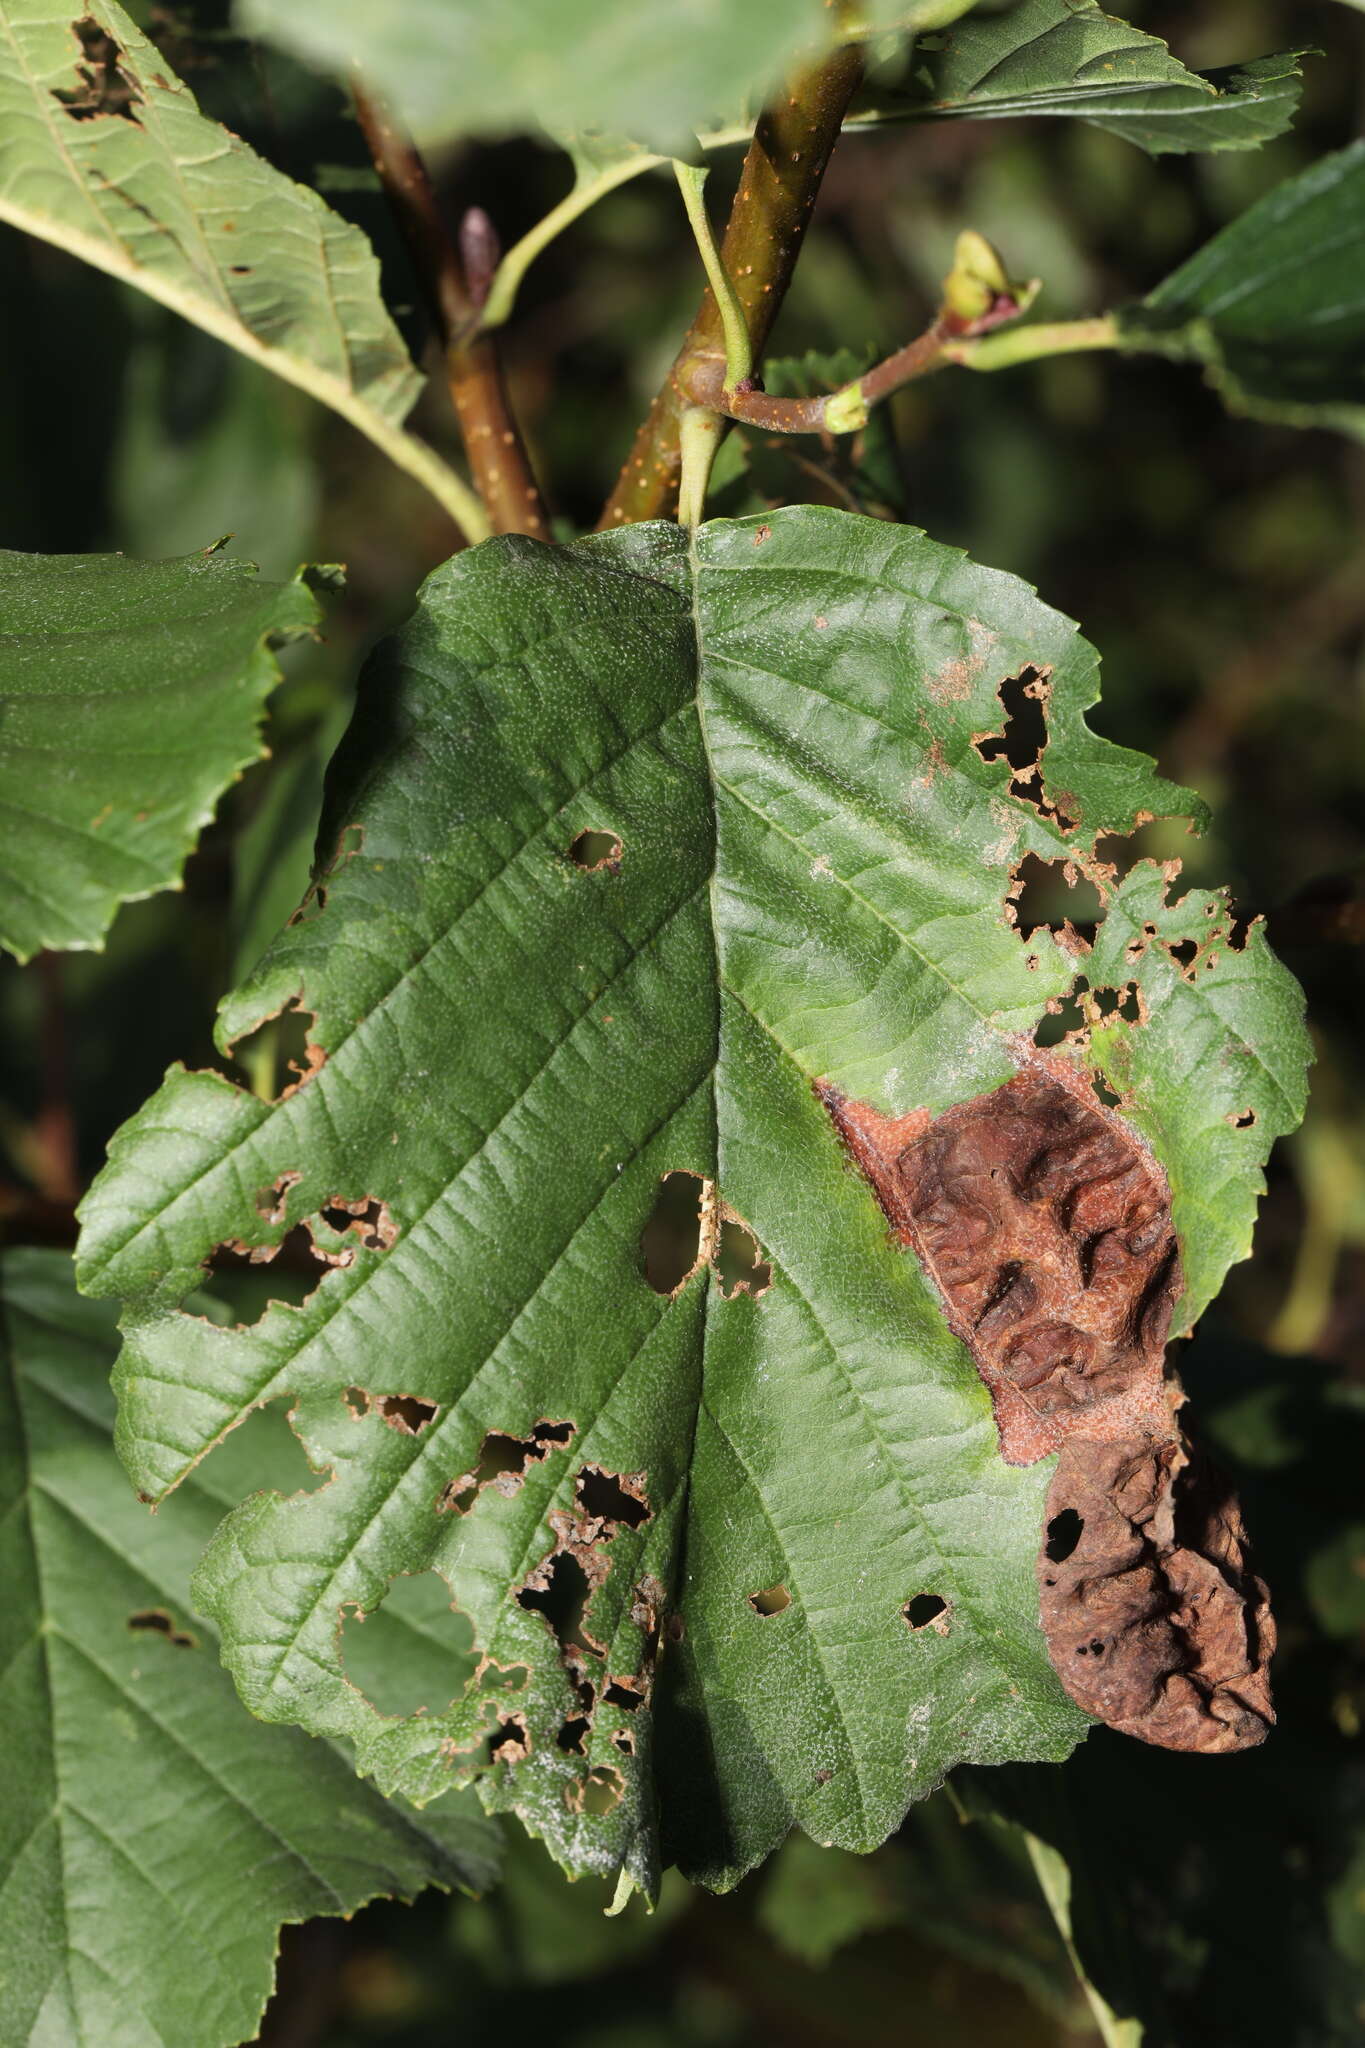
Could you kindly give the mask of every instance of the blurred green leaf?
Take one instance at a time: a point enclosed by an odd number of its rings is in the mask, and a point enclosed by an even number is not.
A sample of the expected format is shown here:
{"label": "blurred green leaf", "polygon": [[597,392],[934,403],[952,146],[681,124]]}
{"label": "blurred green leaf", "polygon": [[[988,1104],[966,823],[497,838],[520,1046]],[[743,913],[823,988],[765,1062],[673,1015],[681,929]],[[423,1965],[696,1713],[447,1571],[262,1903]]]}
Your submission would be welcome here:
{"label": "blurred green leaf", "polygon": [[112,533],[121,551],[148,559],[175,555],[189,537],[230,534],[238,549],[272,577],[286,577],[314,552],[313,539],[320,493],[314,458],[316,412],[298,391],[146,298],[127,293],[132,335],[118,417],[110,483]]}
{"label": "blurred green leaf", "polygon": [[[224,2048],[253,2035],[272,1984],[280,1923],[349,1911],[377,1893],[411,1895],[430,1883],[482,1889],[497,1879],[497,1830],[459,1794],[421,1813],[379,1797],[338,1749],[253,1720],[242,1707],[189,1600],[189,1566],[223,1501],[194,1478],[157,1518],[135,1503],[113,1453],[108,1368],[118,1341],[110,1313],[76,1295],[69,1259],[56,1251],[6,1250],[0,1263],[0,1379],[5,1595],[0,1621],[5,1729],[0,1806],[0,2033],[7,2042],[91,2043],[91,2048]],[[275,1476],[248,1456],[240,1484]]]}
{"label": "blurred green leaf", "polygon": [[1143,300],[1120,310],[1118,317],[1123,346],[1203,363],[1210,381],[1234,410],[1297,425],[1334,425],[1365,437],[1365,142],[1357,142],[1284,182],[1226,228]]}
{"label": "blurred green leaf", "polygon": [[651,1913],[637,1892],[620,1914],[608,1914],[614,1900],[612,1882],[588,1875],[569,1883],[541,1845],[515,1832],[508,1832],[499,1890],[485,1901],[456,1903],[452,1913],[451,1943],[456,1955],[476,1963],[489,1982],[511,1986],[576,1984],[640,1959],[656,1946],[696,1895],[676,1871],[664,1873],[658,1904]]}
{"label": "blurred green leaf", "polygon": [[201,114],[193,96],[115,0],[91,0],[77,21],[63,0],[0,1],[0,217],[127,282],[337,411],[433,492],[473,538],[487,531],[477,499],[433,451],[401,428],[422,384],[380,295],[377,261],[365,236],[330,210],[317,194],[281,175],[232,133]]}
{"label": "blurred green leaf", "polygon": [[307,632],[321,614],[301,576],[282,586],[258,578],[251,564],[211,552],[165,562],[136,562],[120,556],[0,556],[0,627],[6,652],[0,692],[0,807],[8,817],[0,868],[5,883],[0,942],[22,959],[41,949],[97,946],[119,903],[175,885],[184,860],[223,790],[259,754],[262,706],[280,677],[271,646]]}
{"label": "blurred green leaf", "polygon": [[315,64],[343,75],[351,63],[395,104],[410,127],[427,142],[467,134],[495,135],[541,128],[552,133],[594,131],[633,136],[671,152],[675,143],[735,108],[747,95],[765,95],[801,51],[817,51],[828,35],[821,0],[752,0],[738,9],[721,0],[678,0],[642,7],[634,0],[499,0],[407,0],[403,6],[375,7],[366,0],[239,0],[237,19],[247,32],[270,38]]}

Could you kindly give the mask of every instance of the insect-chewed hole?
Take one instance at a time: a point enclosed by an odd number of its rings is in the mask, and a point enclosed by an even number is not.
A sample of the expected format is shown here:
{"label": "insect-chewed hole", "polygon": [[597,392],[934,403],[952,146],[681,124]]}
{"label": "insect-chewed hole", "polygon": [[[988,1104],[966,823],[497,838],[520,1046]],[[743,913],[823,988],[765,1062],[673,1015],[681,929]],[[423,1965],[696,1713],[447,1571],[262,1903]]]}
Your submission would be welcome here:
{"label": "insect-chewed hole", "polygon": [[664,1175],[659,1184],[654,1208],[640,1237],[645,1276],[651,1288],[660,1295],[673,1295],[696,1267],[700,1251],[703,1203],[707,1184],[701,1175],[687,1171],[673,1171]]}
{"label": "insect-chewed hole", "polygon": [[487,1738],[486,1755],[488,1763],[514,1764],[521,1761],[531,1754],[532,1743],[525,1716],[519,1713],[499,1718],[496,1726]]}
{"label": "insect-chewed hole", "polygon": [[571,1552],[561,1550],[553,1554],[542,1586],[527,1584],[517,1590],[516,1599],[525,1610],[542,1613],[562,1650],[600,1656],[600,1650],[583,1634],[583,1622],[591,1590],[586,1572]]}
{"label": "insect-chewed hole", "polygon": [[791,1596],[785,1584],[779,1583],[748,1595],[749,1605],[761,1616],[769,1617],[783,1612],[791,1604]]}
{"label": "insect-chewed hole", "polygon": [[748,1227],[732,1217],[724,1217],[720,1224],[715,1256],[715,1265],[722,1295],[728,1300],[742,1292],[757,1297],[771,1285],[771,1266],[760,1258],[758,1241]]}
{"label": "insect-chewed hole", "polygon": [[532,1463],[543,1462],[553,1451],[571,1442],[576,1426],[572,1421],[541,1420],[533,1424],[528,1436],[521,1438],[494,1429],[486,1433],[478,1461],[472,1470],[447,1483],[438,1501],[438,1511],[464,1515],[474,1506],[480,1492],[487,1487],[509,1498],[518,1492]]}
{"label": "insect-chewed hole", "polygon": [[163,1635],[173,1646],[185,1648],[197,1647],[197,1639],[191,1632],[178,1628],[169,1612],[160,1608],[135,1611],[128,1616],[127,1625],[132,1631],[147,1631]]}
{"label": "insect-chewed hole", "polygon": [[1026,941],[1041,927],[1060,932],[1067,924],[1081,936],[1090,939],[1104,915],[1104,906],[1096,885],[1068,858],[1045,859],[1029,852],[1015,865],[1007,898],[1018,933]]}
{"label": "insect-chewed hole", "polygon": [[1049,1561],[1056,1563],[1063,1562],[1073,1554],[1079,1542],[1084,1529],[1084,1520],[1075,1509],[1064,1509],[1050,1519],[1047,1526],[1045,1554]]}
{"label": "insect-chewed hole", "polygon": [[[611,1524],[638,1528],[652,1516],[646,1501],[627,1488],[620,1477],[595,1466],[584,1466],[579,1472],[576,1489],[576,1503],[585,1516]],[[609,1528],[603,1532],[608,1536],[615,1531]]]}
{"label": "insect-chewed hole", "polygon": [[453,1609],[450,1588],[435,1571],[394,1576],[379,1605],[366,1616],[354,1609],[342,1610],[341,1655],[347,1677],[381,1715],[406,1717],[443,1712],[461,1691],[475,1670],[473,1627],[468,1617]]}
{"label": "insect-chewed hole", "polygon": [[568,848],[568,858],[576,867],[589,872],[605,871],[619,873],[624,849],[622,840],[615,833],[598,829],[588,829],[579,833]]}
{"label": "insect-chewed hole", "polygon": [[930,1627],[943,1636],[948,1633],[950,1609],[945,1599],[935,1593],[923,1592],[912,1597],[902,1610],[904,1618],[915,1633]]}
{"label": "insect-chewed hole", "polygon": [[571,1793],[569,1803],[578,1811],[589,1816],[600,1817],[610,1813],[620,1801],[625,1789],[625,1779],[615,1766],[606,1765],[592,1768],[576,1795]]}
{"label": "insect-chewed hole", "polygon": [[408,1394],[393,1394],[374,1397],[375,1410],[386,1424],[400,1434],[416,1436],[433,1421],[438,1411],[438,1404],[422,1397]]}

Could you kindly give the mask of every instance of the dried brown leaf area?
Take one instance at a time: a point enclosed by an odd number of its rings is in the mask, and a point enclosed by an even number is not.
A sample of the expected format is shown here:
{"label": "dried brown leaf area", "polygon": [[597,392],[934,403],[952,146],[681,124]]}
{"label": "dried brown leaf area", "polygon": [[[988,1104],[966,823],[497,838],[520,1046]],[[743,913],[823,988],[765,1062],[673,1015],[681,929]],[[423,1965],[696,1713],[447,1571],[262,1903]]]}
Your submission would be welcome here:
{"label": "dried brown leaf area", "polygon": [[1039,1564],[1040,1612],[1051,1659],[1073,1700],[1115,1728],[1165,1748],[1220,1753],[1258,1745],[1274,1721],[1267,1667],[1276,1642],[1266,1586],[1245,1565],[1246,1540],[1237,1501],[1208,1461],[1191,1459],[1180,1438],[1103,1443],[1071,1440],[1063,1449],[1048,1498],[1048,1535]]}
{"label": "dried brown leaf area", "polygon": [[1035,1054],[1014,1079],[933,1119],[923,1110],[892,1120],[822,1084],[821,1099],[903,1244],[913,1250],[942,1298],[949,1325],[969,1350],[992,1399],[1004,1459],[1018,1465],[1060,1452],[1039,1568],[1041,1618],[1054,1668],[1076,1703],[1118,1728],[1163,1746],[1216,1752],[1262,1741],[1272,1720],[1267,1673],[1274,1637],[1265,1588],[1244,1566],[1244,1536],[1236,1504],[1205,1470],[1196,1477],[1174,1418],[1183,1395],[1164,1370],[1165,1345],[1182,1278],[1166,1176],[1131,1130],[1068,1063]]}

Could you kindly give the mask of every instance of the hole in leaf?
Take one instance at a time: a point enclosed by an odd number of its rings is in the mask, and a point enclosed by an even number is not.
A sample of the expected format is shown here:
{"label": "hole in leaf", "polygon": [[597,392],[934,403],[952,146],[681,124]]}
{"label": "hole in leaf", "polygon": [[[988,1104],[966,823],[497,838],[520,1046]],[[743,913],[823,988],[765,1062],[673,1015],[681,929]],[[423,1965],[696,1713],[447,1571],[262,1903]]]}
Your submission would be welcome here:
{"label": "hole in leaf", "polygon": [[1097,1069],[1092,1073],[1091,1085],[1096,1098],[1105,1106],[1109,1108],[1121,1107],[1122,1097],[1108,1082],[1102,1071]]}
{"label": "hole in leaf", "polygon": [[519,1713],[500,1719],[487,1740],[487,1761],[491,1764],[516,1764],[531,1754],[532,1743],[525,1717]]}
{"label": "hole in leaf", "polygon": [[354,1419],[362,1419],[369,1412],[370,1398],[368,1391],[361,1387],[353,1385],[344,1390],[342,1398]]}
{"label": "hole in leaf", "polygon": [[1096,1017],[1102,1023],[1114,1018],[1133,1025],[1143,1023],[1144,1017],[1141,995],[1137,981],[1130,981],[1117,988],[1097,988],[1091,991],[1090,1002]]}
{"label": "hole in leaf", "polygon": [[624,1778],[616,1766],[595,1766],[580,1787],[569,1792],[568,1801],[571,1807],[587,1816],[601,1817],[612,1812],[622,1798],[625,1788]]}
{"label": "hole in leaf", "polygon": [[709,1186],[702,1176],[688,1171],[675,1171],[665,1174],[660,1181],[654,1208],[642,1232],[641,1245],[646,1280],[655,1293],[672,1297],[695,1270],[700,1259],[703,1209]]}
{"label": "hole in leaf", "polygon": [[284,1221],[290,1190],[302,1180],[302,1174],[296,1171],[288,1171],[281,1174],[271,1186],[257,1193],[255,1207],[266,1222],[273,1225]]}
{"label": "hole in leaf", "polygon": [[516,1593],[517,1602],[526,1610],[542,1614],[564,1653],[578,1652],[586,1655],[601,1656],[602,1650],[583,1633],[583,1623],[591,1590],[587,1574],[577,1558],[565,1550],[556,1550],[544,1569],[544,1584],[524,1584]]}
{"label": "hole in leaf", "polygon": [[80,83],[74,88],[53,88],[52,94],[72,120],[86,120],[101,116],[120,118],[141,126],[135,107],[144,99],[136,83],[120,69],[121,49],[97,20],[88,15],[71,23],[86,62],[77,64],[76,71]]}
{"label": "hole in leaf", "polygon": [[1048,732],[1042,697],[1038,691],[1039,671],[1027,666],[1016,676],[1003,680],[997,692],[1005,714],[1002,731],[981,737],[975,743],[979,755],[985,763],[1004,759],[1015,773],[1025,772],[1036,766],[1047,743]]}
{"label": "hole in leaf", "polygon": [[609,1524],[601,1533],[609,1540],[617,1525],[623,1524],[635,1530],[652,1516],[646,1502],[619,1477],[594,1466],[584,1466],[579,1473],[576,1490],[577,1505],[586,1517]]}
{"label": "hole in leaf", "polygon": [[1000,684],[998,694],[1005,714],[1000,732],[980,736],[973,742],[983,762],[1005,761],[1011,770],[1009,794],[1034,808],[1041,817],[1052,820],[1062,832],[1074,830],[1077,821],[1065,813],[1045,792],[1041,763],[1048,741],[1046,706],[1050,691],[1047,672],[1029,667]]}
{"label": "hole in leaf", "polygon": [[148,1631],[162,1635],[175,1647],[197,1648],[197,1639],[190,1631],[178,1629],[168,1611],[159,1608],[134,1611],[128,1616],[127,1627],[134,1631]]}
{"label": "hole in leaf", "polygon": [[610,1678],[603,1692],[603,1698],[605,1702],[630,1712],[636,1711],[642,1702],[641,1681],[633,1677],[623,1676]]}
{"label": "hole in leaf", "polygon": [[230,1067],[238,1071],[229,1077],[244,1080],[249,1088],[281,1100],[308,1081],[325,1064],[326,1054],[310,1037],[317,1021],[313,1013],[303,1007],[298,997],[292,997],[275,1016],[266,1018],[250,1032],[233,1041],[230,1051]]}
{"label": "hole in leaf", "polygon": [[786,1586],[780,1583],[753,1593],[748,1596],[749,1602],[754,1611],[762,1616],[769,1617],[783,1612],[790,1604],[790,1595]]}
{"label": "hole in leaf", "polygon": [[1187,938],[1180,940],[1165,942],[1165,949],[1180,969],[1183,977],[1190,981],[1194,980],[1199,947],[1195,940]]}
{"label": "hole in leaf", "polygon": [[379,1395],[374,1401],[375,1410],[387,1425],[401,1434],[416,1436],[433,1421],[438,1411],[438,1403],[410,1394]]}
{"label": "hole in leaf", "polygon": [[1015,866],[1006,899],[1006,912],[1026,942],[1037,929],[1046,928],[1065,937],[1069,933],[1089,945],[1105,910],[1096,885],[1071,860],[1059,857],[1048,860],[1029,852]]}
{"label": "hole in leaf", "polygon": [[1043,1049],[1059,1044],[1069,1037],[1084,1037],[1089,1029],[1083,999],[1090,986],[1084,976],[1078,976],[1071,990],[1063,997],[1050,1000],[1034,1032],[1034,1044]]}
{"label": "hole in leaf", "polygon": [[318,1221],[338,1238],[352,1238],[365,1249],[387,1250],[396,1239],[398,1232],[391,1218],[386,1204],[372,1197],[366,1197],[353,1201],[334,1196],[319,1210]]}
{"label": "hole in leaf", "polygon": [[619,873],[624,849],[622,841],[616,834],[602,830],[588,829],[578,834],[568,849],[568,858],[580,869],[590,872],[607,871],[613,873]]}
{"label": "hole in leaf", "polygon": [[1229,1113],[1227,1120],[1235,1130],[1247,1129],[1253,1127],[1257,1120],[1255,1110],[1249,1107],[1239,1112],[1233,1112]]}
{"label": "hole in leaf", "polygon": [[376,1608],[364,1616],[353,1607],[342,1612],[341,1656],[347,1678],[380,1714],[406,1718],[422,1713],[443,1713],[473,1677],[476,1662],[471,1621],[453,1607],[449,1586],[437,1572],[430,1570],[418,1574],[394,1576]]}
{"label": "hole in leaf", "polygon": [[582,1755],[586,1754],[586,1739],[591,1729],[591,1720],[586,1716],[575,1716],[563,1722],[556,1737],[557,1745],[563,1752]]}
{"label": "hole in leaf", "polygon": [[715,1259],[715,1267],[724,1299],[731,1299],[741,1292],[757,1297],[771,1285],[771,1266],[760,1258],[758,1241],[748,1227],[735,1218],[725,1215],[720,1222]]}
{"label": "hole in leaf", "polygon": [[552,1451],[568,1444],[576,1432],[572,1421],[537,1420],[527,1437],[520,1438],[495,1430],[486,1434],[477,1465],[468,1473],[448,1482],[437,1504],[439,1512],[469,1513],[482,1489],[488,1486],[509,1499],[517,1493],[532,1462],[542,1462]]}
{"label": "hole in leaf", "polygon": [[614,1731],[610,1739],[615,1747],[624,1755],[633,1756],[635,1752],[634,1739],[629,1730],[619,1729]]}
{"label": "hole in leaf", "polygon": [[1062,1563],[1074,1553],[1084,1529],[1084,1520],[1075,1509],[1064,1509],[1048,1521],[1045,1547],[1045,1553],[1050,1562]]}
{"label": "hole in leaf", "polygon": [[949,1605],[940,1595],[924,1592],[912,1597],[902,1611],[905,1619],[913,1631],[917,1632],[930,1627],[942,1636],[949,1632]]}

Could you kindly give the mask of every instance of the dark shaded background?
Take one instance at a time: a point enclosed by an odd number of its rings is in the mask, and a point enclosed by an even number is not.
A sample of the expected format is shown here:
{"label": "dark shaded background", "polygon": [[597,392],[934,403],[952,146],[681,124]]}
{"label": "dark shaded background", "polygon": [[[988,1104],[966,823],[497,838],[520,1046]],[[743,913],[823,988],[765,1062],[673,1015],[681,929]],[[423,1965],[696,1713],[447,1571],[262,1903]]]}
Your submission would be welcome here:
{"label": "dark shaded background", "polygon": [[[1191,881],[1229,881],[1306,983],[1319,1060],[1309,1121],[1274,1157],[1255,1261],[1238,1269],[1182,1365],[1206,1431],[1236,1475],[1281,1622],[1280,1729],[1262,1752],[1223,1760],[1165,1756],[1098,1730],[1066,1767],[963,1773],[872,1859],[794,1844],[726,1901],[671,1883],[658,1916],[605,1921],[593,1886],[566,1887],[537,1847],[515,1842],[504,1891],[485,1903],[427,1898],[291,1932],[263,2040],[281,2048],[424,2048],[456,2039],[737,2048],[761,2042],[1038,2044],[1096,2039],[1088,2012],[1010,1816],[1068,1855],[1081,1960],[1114,2006],[1146,2018],[1149,2044],[1326,2048],[1365,2032],[1365,1783],[1356,1743],[1365,1711],[1365,1127],[1359,1085],[1365,830],[1361,639],[1365,616],[1365,455],[1346,439],[1231,420],[1189,369],[1093,356],[980,377],[951,372],[905,390],[868,437],[863,469],[815,441],[730,447],[721,510],[808,497],[889,511],[1032,581],[1103,650],[1106,698],[1093,723],[1204,792],[1216,816],[1207,840],[1182,844]],[[349,580],[320,647],[293,650],[270,716],[273,757],[230,792],[177,894],[125,908],[103,953],[0,968],[0,1227],[69,1236],[69,1201],[172,1058],[208,1062],[214,1004],[298,899],[307,866],[323,762],[339,734],[357,661],[455,541],[440,510],[343,423],[115,283],[7,230],[0,234],[0,379],[19,400],[0,411],[0,545],[38,551],[192,552],[231,530],[238,550],[279,575],[302,559],[345,561]],[[776,339],[776,354],[894,347],[924,321],[959,226],[990,234],[1016,274],[1042,276],[1046,318],[1086,314],[1138,295],[1271,184],[1359,132],[1365,103],[1365,17],[1331,0],[1195,0],[1123,8],[1197,65],[1316,42],[1297,131],[1259,153],[1152,161],[1118,139],[1070,122],[949,123],[843,143]],[[531,272],[506,348],[535,455],[566,532],[591,523],[695,302],[700,276],[672,184],[654,176],[618,191],[560,240]],[[210,110],[368,229],[417,348],[412,283],[338,97],[284,62],[245,51],[211,4],[135,10]],[[530,142],[456,154],[439,168],[450,204],[483,203],[510,242],[564,191],[565,160]],[[450,409],[438,388],[422,403],[421,428],[453,450]],[[711,179],[716,213],[738,167],[728,162]]]}

